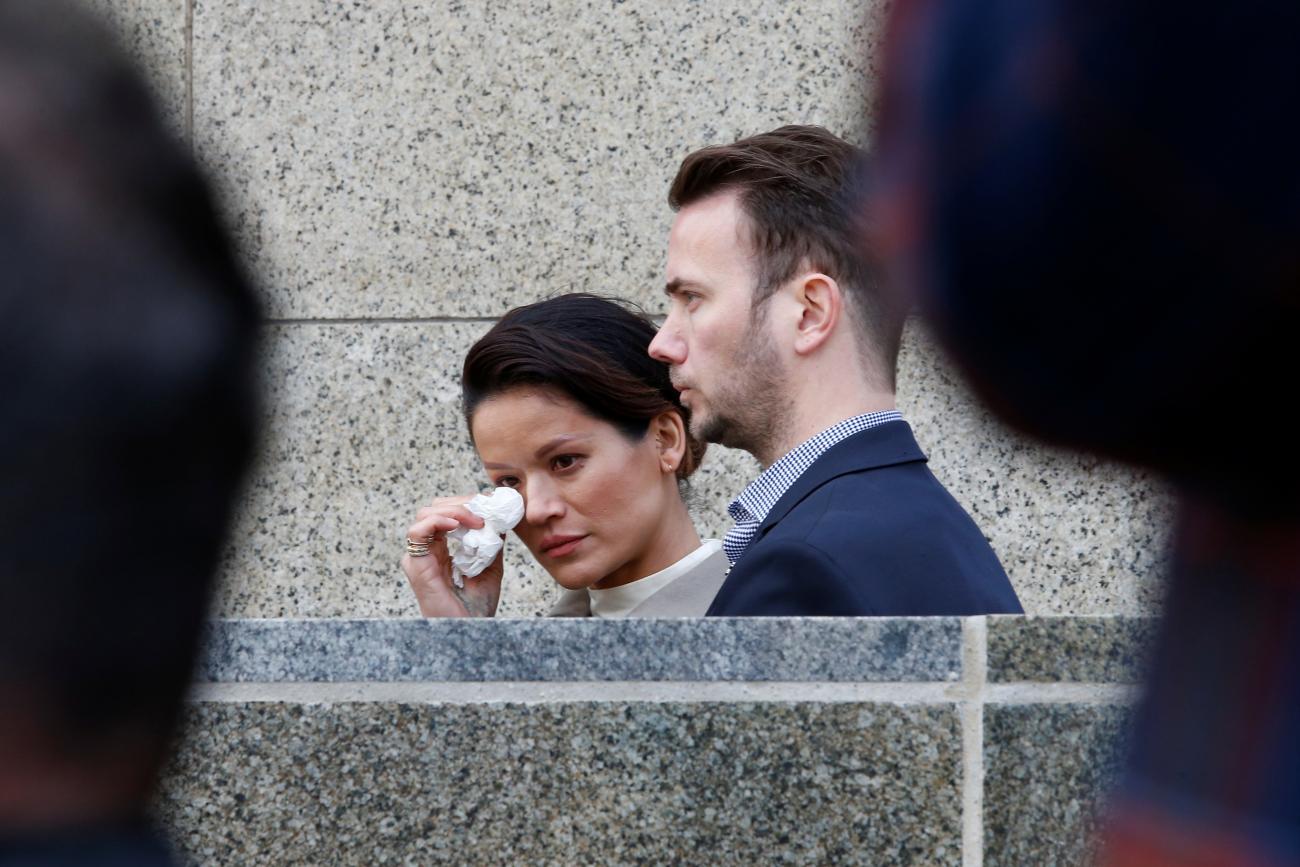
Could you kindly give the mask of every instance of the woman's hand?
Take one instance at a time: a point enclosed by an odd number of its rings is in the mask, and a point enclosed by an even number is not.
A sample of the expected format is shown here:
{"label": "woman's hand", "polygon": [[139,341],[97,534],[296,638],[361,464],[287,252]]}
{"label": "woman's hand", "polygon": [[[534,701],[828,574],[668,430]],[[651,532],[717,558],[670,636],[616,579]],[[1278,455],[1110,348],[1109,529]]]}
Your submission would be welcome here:
{"label": "woman's hand", "polygon": [[494,615],[499,599],[502,579],[504,549],[486,569],[475,578],[464,577],[464,588],[455,588],[452,578],[452,563],[446,540],[446,533],[463,526],[473,529],[483,528],[484,520],[463,507],[473,496],[438,498],[431,505],[418,511],[416,521],[407,529],[407,538],[416,542],[427,540],[429,554],[417,557],[405,553],[400,562],[416,596],[421,613],[426,617],[462,617],[467,616],[490,617]]}

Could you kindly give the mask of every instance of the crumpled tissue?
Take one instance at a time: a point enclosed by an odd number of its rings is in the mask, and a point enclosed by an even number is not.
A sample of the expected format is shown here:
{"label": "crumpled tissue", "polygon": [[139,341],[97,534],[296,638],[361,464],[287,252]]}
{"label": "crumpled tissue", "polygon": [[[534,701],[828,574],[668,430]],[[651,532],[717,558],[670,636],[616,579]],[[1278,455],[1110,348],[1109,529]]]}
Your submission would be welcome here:
{"label": "crumpled tissue", "polygon": [[522,496],[513,488],[497,487],[490,495],[478,494],[464,505],[466,509],[485,520],[485,526],[477,529],[460,527],[447,533],[447,542],[453,565],[453,582],[459,589],[464,587],[464,578],[477,576],[491,564],[504,545],[503,535],[518,524],[524,515],[525,507]]}

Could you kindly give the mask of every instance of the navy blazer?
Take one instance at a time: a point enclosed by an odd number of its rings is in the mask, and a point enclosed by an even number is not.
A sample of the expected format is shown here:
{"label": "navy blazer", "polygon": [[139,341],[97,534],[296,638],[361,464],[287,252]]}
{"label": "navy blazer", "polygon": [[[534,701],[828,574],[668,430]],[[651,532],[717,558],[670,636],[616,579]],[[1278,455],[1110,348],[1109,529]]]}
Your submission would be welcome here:
{"label": "navy blazer", "polygon": [[825,451],[770,510],[751,543],[734,565],[708,611],[706,616],[907,616],[1024,613],[996,554],[971,518],[927,468],[926,459],[905,422],[894,421],[855,434]]}

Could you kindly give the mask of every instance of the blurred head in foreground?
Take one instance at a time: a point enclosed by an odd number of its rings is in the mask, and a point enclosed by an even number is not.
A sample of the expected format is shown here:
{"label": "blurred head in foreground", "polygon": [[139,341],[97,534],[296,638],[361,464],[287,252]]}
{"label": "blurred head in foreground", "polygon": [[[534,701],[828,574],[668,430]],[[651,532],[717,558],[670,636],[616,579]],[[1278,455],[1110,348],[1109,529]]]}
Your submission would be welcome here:
{"label": "blurred head in foreground", "polygon": [[983,398],[1009,421],[1043,438],[1157,469],[1188,490],[1252,514],[1300,513],[1300,463],[1292,425],[1256,415],[1284,411],[1295,389],[1290,344],[1300,325],[1300,121],[1295,56],[1300,47],[1300,20],[1294,3],[1254,0],[1232,12],[1205,2],[1179,8],[1105,1],[1078,8],[1057,0],[1033,4],[958,2],[900,3],[892,23],[874,201],[886,203],[880,223],[897,285],[910,287]]}
{"label": "blurred head in foreground", "polygon": [[896,284],[912,288],[977,390],[1004,418],[1047,440],[1153,468],[1173,482],[1182,499],[1161,629],[1101,856],[1107,867],[1267,867],[1300,864],[1300,452],[1290,405],[1296,390],[1293,342],[1300,327],[1300,80],[1300,15],[1294,2],[1251,0],[1228,7],[1202,2],[1172,4],[904,0],[895,7],[874,201],[882,204],[875,227],[892,257]]}
{"label": "blurred head in foreground", "polygon": [[0,838],[129,820],[140,813],[165,752],[192,668],[231,504],[252,452],[257,407],[253,376],[257,307],[216,218],[209,193],[186,148],[166,130],[139,76],[105,33],[77,9],[53,0],[0,1]]}

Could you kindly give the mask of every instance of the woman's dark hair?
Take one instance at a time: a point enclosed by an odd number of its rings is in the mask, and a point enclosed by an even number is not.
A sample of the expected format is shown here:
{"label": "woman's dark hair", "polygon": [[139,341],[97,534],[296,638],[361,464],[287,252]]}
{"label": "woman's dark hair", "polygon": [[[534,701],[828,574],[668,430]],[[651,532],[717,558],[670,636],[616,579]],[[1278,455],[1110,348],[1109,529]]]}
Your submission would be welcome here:
{"label": "woman's dark hair", "polygon": [[478,406],[488,397],[522,386],[546,387],[567,395],[594,417],[609,422],[635,442],[644,437],[652,419],[667,410],[677,411],[687,428],[687,448],[676,473],[681,480],[695,472],[707,446],[689,434],[689,414],[672,385],[667,366],[649,356],[647,349],[657,330],[647,317],[624,302],[584,293],[572,293],[516,308],[505,314],[467,353],[462,375],[463,409],[467,424]]}

